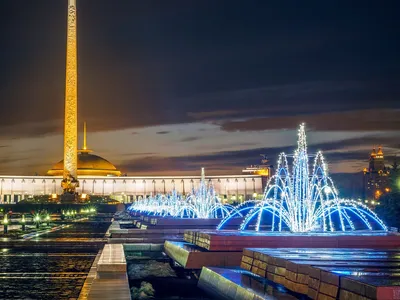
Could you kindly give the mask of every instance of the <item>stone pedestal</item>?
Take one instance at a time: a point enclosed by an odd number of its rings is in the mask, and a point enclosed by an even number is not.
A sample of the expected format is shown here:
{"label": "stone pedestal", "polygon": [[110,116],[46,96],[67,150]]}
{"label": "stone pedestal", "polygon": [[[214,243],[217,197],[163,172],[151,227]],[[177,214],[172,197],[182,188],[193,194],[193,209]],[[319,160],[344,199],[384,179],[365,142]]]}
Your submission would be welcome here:
{"label": "stone pedestal", "polygon": [[60,198],[61,203],[77,203],[78,201],[78,194],[74,193],[70,193],[66,192],[67,193],[63,193]]}

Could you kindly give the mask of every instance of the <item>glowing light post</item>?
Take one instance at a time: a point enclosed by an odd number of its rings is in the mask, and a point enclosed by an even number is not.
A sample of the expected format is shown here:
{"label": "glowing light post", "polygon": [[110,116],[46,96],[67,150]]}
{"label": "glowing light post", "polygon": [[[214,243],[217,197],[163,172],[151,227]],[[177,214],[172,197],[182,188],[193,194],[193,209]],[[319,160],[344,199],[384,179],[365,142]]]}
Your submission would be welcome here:
{"label": "glowing light post", "polygon": [[25,215],[22,215],[21,221],[22,227],[22,231],[25,231],[26,229],[26,222]]}
{"label": "glowing light post", "polygon": [[37,213],[34,217],[34,221],[36,225],[36,229],[39,229],[40,227],[40,221],[41,221],[39,213],[38,215]]}
{"label": "glowing light post", "polygon": [[47,214],[45,219],[47,223],[47,225],[48,227],[51,219],[49,214]]}
{"label": "glowing light post", "polygon": [[6,213],[4,216],[3,222],[4,228],[4,234],[7,234],[8,232],[8,225],[9,223],[8,218]]}

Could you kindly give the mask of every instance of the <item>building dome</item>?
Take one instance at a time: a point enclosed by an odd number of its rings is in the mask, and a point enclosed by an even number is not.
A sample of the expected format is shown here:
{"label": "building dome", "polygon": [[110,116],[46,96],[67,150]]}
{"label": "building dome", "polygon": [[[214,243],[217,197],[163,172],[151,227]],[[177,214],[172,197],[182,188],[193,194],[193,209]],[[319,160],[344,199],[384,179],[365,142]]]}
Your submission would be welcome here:
{"label": "building dome", "polygon": [[[77,176],[120,176],[121,172],[111,163],[107,160],[99,156],[91,154],[89,153],[93,151],[88,149],[86,143],[86,121],[84,124],[84,138],[83,149],[78,150],[77,163]],[[64,162],[62,159],[61,161],[54,165],[52,169],[48,170],[47,174],[51,176],[63,176]]]}
{"label": "building dome", "polygon": [[[120,176],[121,172],[111,163],[105,159],[99,156],[91,154],[87,152],[78,153],[77,171],[77,175],[80,176]],[[46,173],[51,176],[62,176],[63,174],[64,161],[62,160],[53,166],[53,168]]]}

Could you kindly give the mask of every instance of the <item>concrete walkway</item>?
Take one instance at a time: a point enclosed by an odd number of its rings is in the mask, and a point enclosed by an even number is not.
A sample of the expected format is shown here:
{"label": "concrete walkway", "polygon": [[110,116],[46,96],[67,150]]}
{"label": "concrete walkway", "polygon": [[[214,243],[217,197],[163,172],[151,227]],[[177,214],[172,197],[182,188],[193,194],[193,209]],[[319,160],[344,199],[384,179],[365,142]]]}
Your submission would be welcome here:
{"label": "concrete walkway", "polygon": [[79,300],[100,300],[104,299],[123,300],[131,300],[124,249],[122,244],[106,244],[101,253],[97,256],[89,273],[80,294]]}

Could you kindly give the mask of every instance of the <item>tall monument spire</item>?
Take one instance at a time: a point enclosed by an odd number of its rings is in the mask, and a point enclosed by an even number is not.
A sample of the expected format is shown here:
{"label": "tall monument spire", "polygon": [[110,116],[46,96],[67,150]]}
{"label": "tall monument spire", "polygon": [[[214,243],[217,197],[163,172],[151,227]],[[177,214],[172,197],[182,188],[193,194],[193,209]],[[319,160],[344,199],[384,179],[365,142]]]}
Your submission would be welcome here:
{"label": "tall monument spire", "polygon": [[84,142],[83,149],[78,150],[78,134],[77,111],[78,102],[77,95],[77,22],[76,4],[77,0],[68,0],[68,7],[66,61],[65,101],[64,148],[64,159],[55,165],[48,171],[48,175],[55,176],[63,176],[61,184],[63,192],[60,198],[61,202],[74,202],[79,200],[76,187],[79,187],[78,175],[105,176],[120,176],[121,172],[114,167],[110,162],[99,156],[88,154],[93,151],[88,149],[86,137],[86,122],[84,128]]}
{"label": "tall monument spire", "polygon": [[[83,145],[82,149],[78,150],[78,153],[82,153],[81,154],[93,152],[92,150],[88,149],[87,142],[87,127],[86,122],[84,122],[83,135]],[[79,155],[78,156],[79,158]]]}
{"label": "tall monument spire", "polygon": [[66,77],[65,100],[64,140],[64,167],[63,178],[66,179],[70,176],[77,178],[77,146],[78,142],[77,137],[77,61],[76,13],[76,0],[68,0],[67,42],[66,61]]}
{"label": "tall monument spire", "polygon": [[66,77],[65,100],[64,139],[64,150],[63,179],[61,183],[64,192],[61,198],[61,202],[75,202],[77,196],[76,189],[79,185],[77,178],[77,165],[78,161],[77,144],[77,89],[77,54],[76,21],[76,0],[68,0],[67,40],[66,63]]}

